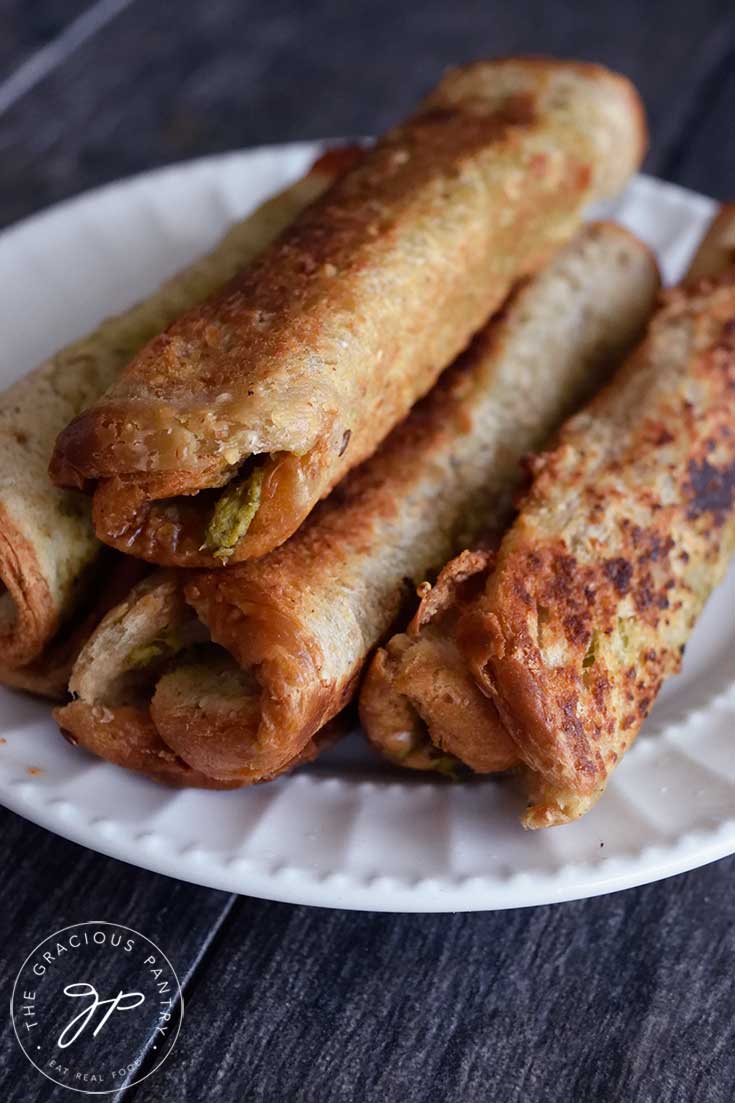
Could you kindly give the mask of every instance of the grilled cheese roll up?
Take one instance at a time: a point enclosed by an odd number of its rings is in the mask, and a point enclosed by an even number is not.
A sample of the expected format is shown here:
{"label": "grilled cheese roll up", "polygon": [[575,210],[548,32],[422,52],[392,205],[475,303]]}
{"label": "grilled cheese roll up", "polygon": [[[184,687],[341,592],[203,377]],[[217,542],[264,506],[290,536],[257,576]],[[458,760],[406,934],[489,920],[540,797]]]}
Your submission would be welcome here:
{"label": "grilled cheese roll up", "polygon": [[73,619],[63,625],[36,660],[16,668],[0,665],[0,684],[57,701],[64,701],[68,696],[68,683],[74,664],[81,649],[106,613],[117,605],[151,569],[145,564],[102,547],[101,554],[86,574]]}
{"label": "grilled cheese roll up", "polygon": [[367,458],[503,301],[516,279],[535,270],[577,227],[585,204],[618,191],[640,162],[646,136],[640,102],[628,81],[597,66],[557,61],[512,59],[475,64],[449,73],[414,116],[386,136],[225,290],[182,318],[144,348],[105,396],[61,433],[50,469],[59,485],[94,488],[94,522],[98,537],[120,550],[163,565],[216,567],[265,554],[291,536],[313,507],[353,467]]}
{"label": "grilled cheese roll up", "polygon": [[[562,824],[585,813],[603,792],[610,773],[634,740],[665,679],[679,670],[685,644],[710,593],[723,577],[735,545],[735,267],[716,275],[708,260],[709,275],[666,293],[646,338],[610,385],[564,427],[557,447],[539,459],[534,483],[516,521],[502,542],[482,595],[456,632],[475,680],[496,707],[530,777],[530,804],[523,821],[528,828]],[[733,228],[733,211],[718,220],[695,261],[728,254],[722,240]]]}
{"label": "grilled cheese roll up", "polygon": [[70,345],[0,395],[0,677],[0,681],[54,697],[65,695],[64,677],[80,632],[80,615],[89,626],[89,591],[95,588],[96,563],[103,548],[94,535],[88,498],[76,491],[59,489],[49,482],[47,467],[56,436],[71,417],[97,398],[115,380],[131,356],[178,315],[222,285],[259,252],[360,153],[349,148],[326,155],[307,176],[234,226],[214,251],[168,281],[148,299],[122,314],[105,321],[95,332]]}
{"label": "grilled cheese roll up", "polygon": [[443,568],[433,586],[425,582],[419,591],[420,605],[404,632],[396,633],[373,657],[361,686],[359,708],[362,727],[372,745],[385,757],[401,767],[456,776],[464,766],[480,774],[505,771],[520,763],[517,751],[492,702],[479,691],[458,646],[455,634],[461,615],[479,593],[495,559],[491,538],[476,548],[464,550]]}
{"label": "grilled cheese roll up", "polygon": [[481,590],[495,559],[491,538],[476,547],[464,550],[446,564],[432,587],[427,581],[419,590],[420,605],[404,631],[395,634],[375,654],[368,667],[360,690],[359,709],[362,728],[372,746],[390,761],[405,768],[457,776],[464,766],[479,774],[502,772],[520,764],[516,745],[505,728],[492,701],[478,689],[456,640],[456,630],[465,609],[470,608]]}
{"label": "grilled cheese roll up", "polygon": [[244,783],[271,776],[309,747],[315,735],[351,699],[366,657],[389,629],[415,585],[492,519],[507,521],[522,452],[540,441],[576,402],[601,380],[638,335],[657,288],[657,269],[647,249],[619,227],[600,223],[588,227],[523,288],[369,461],[350,474],[290,540],[264,558],[219,571],[181,572],[144,583],[145,602],[136,599],[110,615],[81,654],[70,685],[79,699],[58,713],[59,724],[85,746],[100,753],[100,725],[130,720],[131,676],[136,689],[141,726],[149,733],[151,723],[169,751],[201,776]]}
{"label": "grilled cheese roll up", "polygon": [[[510,512],[498,497],[502,484],[516,488],[522,476],[518,458],[542,446],[550,433],[583,401],[640,337],[654,305],[659,283],[656,263],[646,247],[617,225],[590,226],[538,276],[518,293],[495,329],[498,383],[494,394],[476,402],[469,416],[493,449],[485,458],[488,480],[502,471],[502,482],[495,485],[474,525],[488,533],[479,545],[463,551],[443,568],[434,586],[423,584],[419,608],[406,629],[393,636],[374,656],[363,682],[360,697],[360,720],[369,740],[384,756],[407,768],[448,772],[462,764],[479,773],[506,770],[518,762],[516,746],[504,728],[494,704],[477,688],[457,643],[456,628],[463,614],[482,590],[494,560],[492,529],[498,535]],[[498,432],[497,410],[509,407],[516,412]],[[578,383],[586,370],[590,387],[585,393]]]}
{"label": "grilled cheese roll up", "polygon": [[[266,781],[313,758],[347,730],[340,716],[320,731],[299,750],[270,773],[258,777],[226,780],[197,771],[172,751],[159,734],[150,713],[150,680],[155,671],[159,676],[172,655],[182,649],[192,649],[207,639],[206,632],[193,616],[178,581],[171,572],[158,572],[136,585],[104,619],[79,655],[69,684],[77,699],[54,712],[65,738],[112,763],[144,774],[156,781],[176,787],[223,789],[237,788],[252,781]],[[199,657],[198,664],[212,674],[217,709],[239,706],[243,680],[238,669],[217,670],[217,655]],[[87,705],[88,699],[102,698],[106,704]]]}

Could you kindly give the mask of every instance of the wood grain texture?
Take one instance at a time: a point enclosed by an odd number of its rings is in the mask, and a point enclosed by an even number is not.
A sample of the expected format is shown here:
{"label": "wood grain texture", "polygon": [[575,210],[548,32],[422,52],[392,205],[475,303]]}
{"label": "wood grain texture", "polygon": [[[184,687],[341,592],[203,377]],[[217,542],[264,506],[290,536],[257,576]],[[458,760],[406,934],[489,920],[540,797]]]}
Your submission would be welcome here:
{"label": "wood grain texture", "polygon": [[31,3],[23,3],[18,0],[0,0],[0,84],[35,53],[55,40],[70,22],[90,6],[93,0],[35,0]]}
{"label": "wood grain texture", "polygon": [[722,52],[702,86],[702,94],[690,107],[685,126],[662,159],[661,171],[664,176],[676,180],[686,186],[725,201],[731,201],[735,195],[735,28],[721,43]]}
{"label": "wood grain texture", "polygon": [[188,997],[186,1021],[177,1053],[134,1099],[154,1103],[183,1099],[246,1099],[251,1103],[298,1099],[299,1103],[398,1103],[408,1099],[444,1103],[495,1100],[511,1103],[566,1100],[602,1103],[729,1103],[735,1074],[735,1031],[730,976],[735,937],[731,920],[733,859],[644,889],[558,906],[481,915],[391,916],[313,910],[241,900],[233,909]]}
{"label": "wood grain texture", "polygon": [[[165,1067],[123,1098],[151,1103],[211,1098],[219,1101],[383,1101],[570,1103],[730,1103],[735,1076],[733,963],[733,859],[642,889],[574,904],[486,915],[389,916],[307,909],[233,898],[140,871],[65,842],[6,812],[0,812],[2,980],[6,995],[24,955],[40,938],[69,923],[102,917],[128,924],[161,944],[184,980],[187,1009],[181,1039]],[[525,51],[587,57],[621,68],[638,83],[648,104],[653,140],[649,168],[721,197],[735,193],[733,8],[730,0],[573,3],[417,0],[398,6],[385,0],[319,0],[303,8],[294,0],[213,0],[200,4],[135,0],[0,116],[0,223],[5,225],[57,199],[158,164],[260,142],[377,131],[406,111],[446,65],[493,53]],[[0,0],[0,82],[95,0]],[[68,1098],[36,1073],[19,1052],[7,1019],[0,1040],[0,1078],[7,1103]]]}
{"label": "wood grain texture", "polygon": [[4,225],[37,208],[100,183],[168,162],[242,146],[304,138],[377,132],[406,113],[448,65],[494,54],[525,52],[587,57],[620,69],[638,84],[648,109],[653,139],[651,165],[655,167],[659,146],[668,148],[686,117],[693,89],[698,90],[734,18],[730,0],[704,0],[696,5],[650,0],[644,5],[632,0],[581,6],[568,1],[520,0],[512,5],[464,0],[448,5],[440,0],[411,0],[398,8],[388,0],[355,0],[349,6],[326,0],[300,5],[294,0],[276,0],[264,6],[255,0],[210,0],[205,4],[176,5],[170,0],[136,0],[0,118],[0,219]]}
{"label": "wood grain texture", "polygon": [[[136,869],[58,838],[1,808],[0,827],[3,884],[0,923],[3,951],[0,957],[0,986],[8,1001],[15,977],[24,959],[37,943],[55,931],[78,922],[105,920],[131,927],[154,941],[170,958],[184,991],[235,899],[228,894],[200,888]],[[27,1061],[17,1045],[6,1010],[0,1037],[0,1082],[4,1100],[31,1100],[41,1103],[69,1094],[43,1078]],[[100,978],[99,991],[116,983],[118,977]]]}

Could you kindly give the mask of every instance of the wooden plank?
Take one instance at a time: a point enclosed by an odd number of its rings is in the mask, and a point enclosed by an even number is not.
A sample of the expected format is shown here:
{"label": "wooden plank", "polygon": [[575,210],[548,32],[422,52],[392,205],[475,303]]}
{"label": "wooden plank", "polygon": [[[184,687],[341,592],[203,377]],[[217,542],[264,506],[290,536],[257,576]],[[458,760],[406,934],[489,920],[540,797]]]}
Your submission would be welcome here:
{"label": "wooden plank", "polygon": [[677,142],[673,144],[662,167],[667,177],[694,189],[724,200],[733,200],[735,196],[735,40],[732,48],[713,71],[703,91],[703,96],[692,112]]}
{"label": "wooden plank", "polygon": [[73,19],[90,6],[90,0],[35,0],[32,4],[19,2],[19,0],[4,0],[0,5],[0,83],[7,79],[15,68],[58,37]]}
{"label": "wooden plank", "polygon": [[661,1103],[729,1103],[735,1076],[735,999],[730,978],[735,942],[732,910],[735,858],[640,890],[560,906],[474,915],[398,916],[316,910],[238,901],[188,996],[185,1030],[176,1053],[131,1099],[151,1103],[213,1098],[223,1103],[288,1101],[403,1103],[407,1100],[522,1103],[643,1100]]}
{"label": "wooden plank", "polygon": [[[170,960],[184,989],[233,902],[235,897],[149,873],[99,855],[59,838],[0,808],[0,865],[2,869],[2,906],[0,910],[0,945],[4,947],[0,962],[0,986],[9,998],[14,979],[27,954],[45,937],[69,925],[92,920],[105,920],[129,926],[155,942]],[[45,1103],[64,1094],[30,1065],[18,1046],[7,1018],[0,1045],[0,1081],[6,1103]],[[120,977],[99,976],[98,990],[111,989]],[[111,1102],[118,1096],[106,1096]],[[190,1047],[184,1042],[182,1052]]]}
{"label": "wooden plank", "polygon": [[671,124],[698,85],[704,49],[706,65],[710,41],[733,19],[731,0],[703,0],[695,5],[676,4],[674,16],[668,0],[620,0],[614,5],[547,4],[545,0],[518,0],[512,5],[463,0],[448,5],[442,0],[402,4],[400,18],[390,0],[361,0],[342,6],[323,0],[302,7],[289,0],[264,5],[254,2],[188,5],[185,18],[175,16],[166,0],[137,0],[0,119],[0,150],[4,167],[0,180],[0,218],[6,224],[39,207],[96,184],[171,161],[240,146],[298,138],[371,132],[383,128],[409,108],[447,65],[489,54],[525,51],[595,58],[626,71],[638,84],[649,108],[655,152],[661,134],[669,143]]}

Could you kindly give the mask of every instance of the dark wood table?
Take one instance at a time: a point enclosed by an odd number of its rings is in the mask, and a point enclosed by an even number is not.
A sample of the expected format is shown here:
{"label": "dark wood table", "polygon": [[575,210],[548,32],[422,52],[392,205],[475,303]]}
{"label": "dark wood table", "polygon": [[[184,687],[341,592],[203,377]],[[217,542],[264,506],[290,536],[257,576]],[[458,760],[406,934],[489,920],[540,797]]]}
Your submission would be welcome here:
{"label": "dark wood table", "polygon": [[[182,977],[187,1009],[179,1045],[161,1070],[125,1095],[128,1100],[398,1101],[664,1101],[730,1103],[735,1097],[734,858],[652,886],[583,902],[502,913],[436,916],[397,916],[308,909],[231,896],[153,875],[88,851],[2,812],[2,974],[6,998],[23,956],[39,939],[68,924],[105,917],[140,930],[167,950]],[[732,0],[619,0],[607,2],[460,0],[319,2],[228,0],[0,0],[0,220],[5,225],[66,196],[153,166],[236,147],[293,139],[376,132],[401,115],[448,64],[497,53],[553,53],[599,60],[630,74],[644,94],[652,130],[647,170],[721,198],[735,194],[735,7]],[[39,1075],[21,1055],[6,1017],[0,1054],[4,1101],[72,1098]]]}

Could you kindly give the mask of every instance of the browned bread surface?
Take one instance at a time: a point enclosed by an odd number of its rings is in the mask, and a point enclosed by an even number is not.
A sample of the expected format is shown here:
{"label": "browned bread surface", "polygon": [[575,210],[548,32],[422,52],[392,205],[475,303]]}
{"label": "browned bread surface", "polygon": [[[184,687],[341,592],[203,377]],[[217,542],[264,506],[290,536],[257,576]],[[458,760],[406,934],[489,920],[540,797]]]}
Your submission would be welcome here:
{"label": "browned bread surface", "polygon": [[[73,422],[59,438],[51,470],[63,485],[96,485],[94,523],[99,537],[122,550],[162,564],[213,567],[266,553],[293,533],[311,509],[350,469],[369,456],[502,301],[516,279],[535,270],[577,227],[585,203],[618,190],[639,164],[646,136],[640,104],[629,82],[601,67],[548,60],[509,59],[475,64],[449,73],[411,119],[391,132],[226,289],[186,315],[146,346],[102,399]],[[256,456],[262,481],[257,508],[246,531],[225,552],[210,542],[207,531],[216,489],[230,482]]]}
{"label": "browned bread surface", "polygon": [[682,652],[707,597],[721,579],[735,547],[735,269],[667,293],[646,340],[612,382],[589,406],[566,424],[557,446],[539,460],[536,478],[515,524],[502,542],[486,591],[459,634],[478,683],[490,694],[534,779],[533,803],[525,819],[529,827],[564,822],[583,813],[600,795],[612,770],[636,736],[665,679],[680,668]]}
{"label": "browned bread surface", "polygon": [[65,676],[74,657],[70,645],[79,646],[78,617],[94,589],[95,566],[103,549],[93,531],[89,500],[77,491],[60,489],[49,482],[48,462],[57,434],[75,414],[95,400],[115,379],[131,356],[174,318],[223,284],[261,249],[357,155],[353,148],[327,153],[304,178],[233,226],[213,252],[174,276],[146,300],[101,324],[98,329],[62,350],[0,394],[0,580],[5,588],[0,600],[0,681],[46,695],[63,697]]}
{"label": "browned bread surface", "polygon": [[228,780],[251,780],[271,775],[293,759],[353,695],[363,663],[393,624],[411,590],[492,519],[508,521],[522,451],[540,442],[576,400],[601,380],[638,335],[658,287],[656,264],[643,244],[613,224],[589,226],[522,290],[368,462],[350,474],[290,540],[263,558],[216,571],[158,575],[109,616],[81,654],[70,686],[89,707],[127,705],[139,691],[160,736],[172,752],[200,773]]}
{"label": "browned bread surface", "polygon": [[[502,493],[519,487],[522,455],[543,446],[551,431],[604,381],[641,334],[655,301],[658,285],[656,263],[645,246],[617,225],[588,225],[547,267],[515,294],[494,327],[490,364],[494,363],[495,387],[475,394],[466,414],[474,446],[485,491],[473,503],[474,530],[464,534],[470,545],[479,531],[500,530],[510,519],[509,503]],[[460,652],[456,639],[457,624],[487,578],[491,562],[486,548],[463,552],[444,567],[436,586],[425,591],[420,609],[406,631],[396,634],[372,660],[360,695],[361,720],[372,744],[393,760],[413,769],[451,770],[451,757],[480,773],[508,768],[518,757],[493,703],[480,692]]]}

